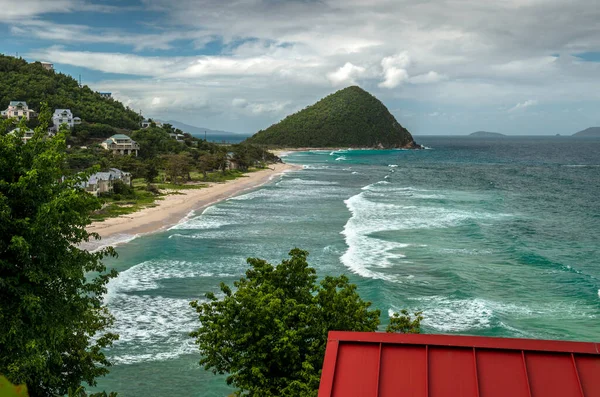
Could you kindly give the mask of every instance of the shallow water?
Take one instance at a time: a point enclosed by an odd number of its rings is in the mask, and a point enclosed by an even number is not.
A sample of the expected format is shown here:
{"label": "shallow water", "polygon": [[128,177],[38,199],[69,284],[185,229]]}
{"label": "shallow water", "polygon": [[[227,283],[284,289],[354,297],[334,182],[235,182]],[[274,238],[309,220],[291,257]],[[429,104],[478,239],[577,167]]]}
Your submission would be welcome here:
{"label": "shallow water", "polygon": [[295,246],[310,251],[310,261],[320,275],[348,273],[363,298],[371,301],[385,314],[403,308],[424,311],[424,332],[600,341],[600,140],[565,138],[528,138],[480,139],[453,137],[422,137],[417,140],[432,149],[420,151],[316,151],[290,154],[285,161],[304,165],[304,170],[291,172],[261,188],[206,209],[204,213],[162,233],[139,238],[117,248],[121,257],[108,263],[122,273],[111,283],[106,301],[117,319],[115,330],[122,337],[107,354],[115,363],[109,376],[99,381],[99,389],[118,391],[120,396],[163,396],[176,389],[181,396],[224,396],[231,392],[221,376],[212,375],[198,367],[199,356],[187,334],[198,325],[188,302],[218,288],[219,281],[232,282],[245,272],[245,257],[261,257],[277,263]]}

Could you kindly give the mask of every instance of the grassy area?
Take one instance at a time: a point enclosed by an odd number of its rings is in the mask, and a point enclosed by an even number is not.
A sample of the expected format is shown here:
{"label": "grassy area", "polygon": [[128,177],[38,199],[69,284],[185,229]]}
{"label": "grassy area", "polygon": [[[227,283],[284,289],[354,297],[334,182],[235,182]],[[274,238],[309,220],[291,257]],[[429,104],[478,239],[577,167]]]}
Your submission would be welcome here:
{"label": "grassy area", "polygon": [[162,199],[160,195],[156,195],[146,190],[142,190],[135,188],[133,196],[125,197],[118,197],[118,195],[102,197],[102,199],[105,204],[102,209],[91,214],[90,218],[94,221],[102,221],[108,218],[116,217],[133,213],[138,211],[144,208],[153,207],[157,205],[154,201]]}

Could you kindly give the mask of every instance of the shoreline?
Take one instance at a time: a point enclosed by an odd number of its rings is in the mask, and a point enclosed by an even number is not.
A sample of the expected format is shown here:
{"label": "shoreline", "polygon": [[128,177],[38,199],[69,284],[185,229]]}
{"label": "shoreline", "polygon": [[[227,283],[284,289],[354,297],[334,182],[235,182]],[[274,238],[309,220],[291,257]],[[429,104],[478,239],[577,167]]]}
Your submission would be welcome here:
{"label": "shoreline", "polygon": [[[134,213],[104,220],[100,222],[94,222],[86,228],[88,232],[98,233],[102,239],[83,243],[82,246],[95,249],[105,246],[129,241],[139,235],[148,234],[164,230],[179,223],[196,211],[202,210],[209,206],[245,191],[259,187],[267,183],[275,177],[288,171],[302,169],[302,166],[284,163],[272,164],[266,169],[247,174],[239,178],[221,183],[211,183],[207,188],[184,190],[180,191],[181,194],[165,196],[163,200],[156,200],[156,206],[143,209]],[[106,240],[113,240],[119,236],[123,240],[112,243],[105,243]]]}

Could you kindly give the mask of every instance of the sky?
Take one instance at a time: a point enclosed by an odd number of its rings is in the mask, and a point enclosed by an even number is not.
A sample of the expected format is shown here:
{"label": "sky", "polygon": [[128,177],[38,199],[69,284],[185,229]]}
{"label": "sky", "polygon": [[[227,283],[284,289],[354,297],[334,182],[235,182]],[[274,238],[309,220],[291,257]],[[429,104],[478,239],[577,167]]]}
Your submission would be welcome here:
{"label": "sky", "polygon": [[481,130],[523,135],[570,134],[591,126],[600,126],[600,0],[184,0],[0,0],[0,53],[21,56],[29,61],[53,61],[56,70],[74,76],[94,90],[112,92],[114,97],[148,117],[164,120],[175,120],[200,127],[252,134],[344,87],[357,84],[380,99],[404,127],[416,135],[462,135]]}

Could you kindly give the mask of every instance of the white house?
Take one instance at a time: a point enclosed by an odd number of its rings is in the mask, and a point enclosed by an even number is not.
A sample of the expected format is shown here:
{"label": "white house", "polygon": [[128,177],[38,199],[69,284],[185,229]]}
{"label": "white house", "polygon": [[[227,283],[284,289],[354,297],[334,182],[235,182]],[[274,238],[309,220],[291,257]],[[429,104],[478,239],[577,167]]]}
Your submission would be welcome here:
{"label": "white house", "polygon": [[108,172],[99,172],[90,176],[87,181],[79,185],[89,193],[95,196],[104,193],[111,193],[113,190],[115,181],[120,180],[127,185],[131,185],[131,174],[112,167]]}
{"label": "white house", "polygon": [[118,169],[114,168],[109,168],[109,172],[113,177],[116,180],[120,180],[127,185],[131,186],[131,173],[122,171]]}
{"label": "white house", "polygon": [[36,112],[30,109],[25,101],[10,101],[8,108],[0,113],[2,117],[11,118],[16,118],[20,121],[24,117],[27,121],[36,116]]}
{"label": "white house", "polygon": [[70,109],[55,109],[52,119],[54,126],[54,130],[58,130],[61,124],[66,124],[70,128],[77,124],[81,124],[81,119],[78,117],[74,117]]}
{"label": "white house", "polygon": [[112,98],[112,93],[110,92],[97,92],[99,93],[101,97],[108,99]]}
{"label": "white house", "polygon": [[[24,131],[22,138],[23,142],[26,143],[34,136],[34,131],[30,129],[28,129]],[[21,132],[21,128],[16,128],[11,131],[8,133],[14,135],[19,133]]]}
{"label": "white house", "polygon": [[184,142],[184,138],[185,138],[184,134],[169,133],[169,136],[173,139],[179,142]]}
{"label": "white house", "polygon": [[164,125],[159,121],[148,119],[144,119],[141,123],[142,128],[146,128],[150,127],[153,122],[157,127],[161,127]]}
{"label": "white house", "polygon": [[45,69],[49,71],[53,70],[54,68],[54,67],[53,63],[47,62],[40,62],[42,66]]}
{"label": "white house", "polygon": [[139,144],[133,140],[129,136],[122,134],[115,134],[100,144],[105,150],[109,150],[115,153],[123,155],[133,155],[137,156],[140,148]]}

